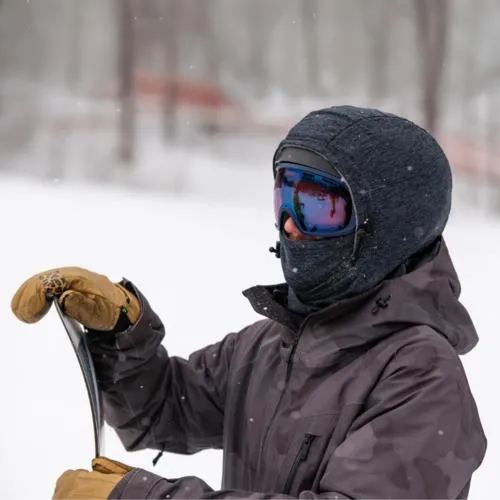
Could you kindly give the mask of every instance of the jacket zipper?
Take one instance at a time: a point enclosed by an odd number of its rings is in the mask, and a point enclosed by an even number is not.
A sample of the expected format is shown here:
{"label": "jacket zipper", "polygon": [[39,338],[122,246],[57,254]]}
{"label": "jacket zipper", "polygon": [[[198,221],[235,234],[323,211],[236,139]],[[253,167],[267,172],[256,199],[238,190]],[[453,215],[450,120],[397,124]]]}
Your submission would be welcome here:
{"label": "jacket zipper", "polygon": [[310,449],[314,440],[317,436],[307,433],[306,433],[303,440],[300,448],[296,456],[289,474],[286,480],[284,488],[283,493],[288,495],[290,492],[294,481],[301,463],[306,461],[309,454]]}
{"label": "jacket zipper", "polygon": [[259,451],[258,464],[258,469],[259,471],[262,464],[262,459],[267,439],[274,420],[281,404],[282,399],[285,393],[288,386],[290,380],[294,354],[298,345],[298,335],[297,339],[293,345],[289,356],[287,360],[287,366],[285,378],[285,384],[283,389],[280,395],[278,402],[268,425]]}

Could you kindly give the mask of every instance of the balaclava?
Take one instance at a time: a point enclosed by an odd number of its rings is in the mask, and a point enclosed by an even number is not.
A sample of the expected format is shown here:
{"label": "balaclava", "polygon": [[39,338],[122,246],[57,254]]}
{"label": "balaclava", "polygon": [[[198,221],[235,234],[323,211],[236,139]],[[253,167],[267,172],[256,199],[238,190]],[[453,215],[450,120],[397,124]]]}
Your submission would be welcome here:
{"label": "balaclava", "polygon": [[289,288],[289,307],[297,312],[308,312],[369,290],[396,272],[404,273],[405,263],[436,241],[443,231],[449,215],[451,203],[451,172],[447,158],[435,139],[423,129],[406,119],[374,109],[341,106],[327,108],[310,113],[294,126],[276,150],[273,163],[274,172],[279,161],[287,161],[309,166],[342,178],[349,188],[357,221],[356,232],[348,236],[294,241],[280,232],[280,257],[285,278]]}

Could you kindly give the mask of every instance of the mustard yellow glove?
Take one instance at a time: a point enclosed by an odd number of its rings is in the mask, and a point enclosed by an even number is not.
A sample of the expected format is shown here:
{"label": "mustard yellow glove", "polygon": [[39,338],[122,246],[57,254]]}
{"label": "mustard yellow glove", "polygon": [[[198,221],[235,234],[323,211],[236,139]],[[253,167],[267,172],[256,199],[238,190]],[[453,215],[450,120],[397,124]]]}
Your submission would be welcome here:
{"label": "mustard yellow glove", "polygon": [[88,471],[83,469],[65,471],[57,480],[53,500],[79,499],[94,500],[106,500],[120,480],[134,468],[124,464],[102,457],[92,460],[92,471]]}
{"label": "mustard yellow glove", "polygon": [[107,277],[82,268],[74,267],[61,267],[63,268],[49,270],[33,276],[24,282],[16,292],[11,303],[12,310],[18,319],[27,323],[33,323],[39,321],[48,311],[54,298],[58,300],[66,314],[76,320],[89,329],[101,331],[108,331],[114,328],[122,312],[126,313],[130,322],[135,324],[140,314],[140,306],[137,298],[122,286],[111,282]]}

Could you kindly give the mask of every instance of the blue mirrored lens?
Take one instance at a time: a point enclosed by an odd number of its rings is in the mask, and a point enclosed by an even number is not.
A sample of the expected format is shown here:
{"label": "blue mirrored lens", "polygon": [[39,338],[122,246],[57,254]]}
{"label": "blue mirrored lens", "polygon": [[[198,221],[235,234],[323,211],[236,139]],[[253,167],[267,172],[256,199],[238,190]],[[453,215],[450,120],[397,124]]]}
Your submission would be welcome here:
{"label": "blue mirrored lens", "polygon": [[326,236],[340,235],[354,230],[354,222],[352,202],[347,186],[339,179],[333,178],[306,167],[300,167],[284,163],[278,167],[276,176],[274,194],[274,204],[276,220],[278,225],[282,225],[284,213],[290,215],[300,231],[307,235]]}

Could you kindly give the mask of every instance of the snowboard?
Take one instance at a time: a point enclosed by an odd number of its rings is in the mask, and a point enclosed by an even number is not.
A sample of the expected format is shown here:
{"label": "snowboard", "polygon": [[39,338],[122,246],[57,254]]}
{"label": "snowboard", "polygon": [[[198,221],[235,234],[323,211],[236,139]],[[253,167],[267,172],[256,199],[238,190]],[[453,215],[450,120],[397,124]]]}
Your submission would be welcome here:
{"label": "snowboard", "polygon": [[97,380],[91,355],[87,343],[86,336],[86,332],[82,325],[65,315],[56,299],[54,303],[55,308],[64,326],[78,360],[88,394],[91,409],[94,435],[95,457],[103,456],[104,436],[104,424],[101,393],[98,388]]}

